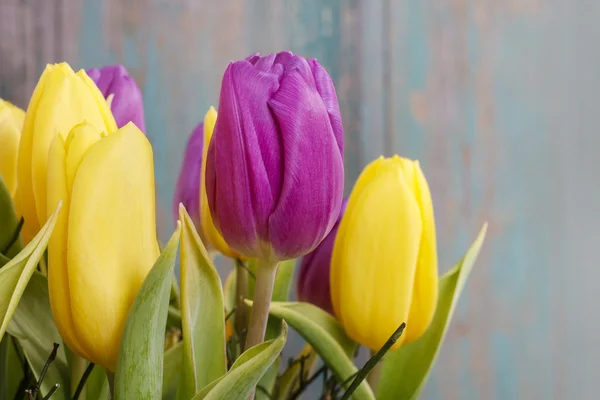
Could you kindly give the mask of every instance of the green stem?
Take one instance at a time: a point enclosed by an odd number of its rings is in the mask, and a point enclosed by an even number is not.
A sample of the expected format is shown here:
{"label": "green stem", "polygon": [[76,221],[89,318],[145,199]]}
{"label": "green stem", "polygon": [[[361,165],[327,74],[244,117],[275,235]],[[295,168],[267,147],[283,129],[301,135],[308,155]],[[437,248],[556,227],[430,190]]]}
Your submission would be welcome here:
{"label": "green stem", "polygon": [[263,342],[265,334],[273,289],[278,263],[266,262],[259,259],[256,274],[256,282],[252,307],[246,340],[245,349],[247,349]]}
{"label": "green stem", "polygon": [[242,260],[237,259],[234,261],[236,272],[236,306],[234,326],[240,340],[241,349],[244,347],[244,334],[248,327],[248,307],[244,301],[249,297],[248,288],[248,271]]}
{"label": "green stem", "polygon": [[106,370],[107,378],[109,386],[109,389],[110,399],[113,400],[115,399],[114,393],[115,381],[115,373],[108,370]]}
{"label": "green stem", "polygon": [[77,384],[81,382],[88,364],[88,361],[74,353],[73,354],[71,360],[71,396],[80,400],[86,400],[86,396],[85,392],[80,390],[78,397],[75,397],[76,392],[79,385]]}

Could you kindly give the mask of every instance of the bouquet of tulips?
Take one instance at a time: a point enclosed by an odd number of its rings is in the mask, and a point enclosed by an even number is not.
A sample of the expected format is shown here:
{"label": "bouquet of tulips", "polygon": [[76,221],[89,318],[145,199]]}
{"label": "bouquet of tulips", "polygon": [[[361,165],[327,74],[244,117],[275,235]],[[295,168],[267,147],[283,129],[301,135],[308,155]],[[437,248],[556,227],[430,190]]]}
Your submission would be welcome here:
{"label": "bouquet of tulips", "polygon": [[[438,352],[460,294],[484,239],[485,226],[462,260],[444,275],[439,277],[433,207],[428,184],[418,162],[397,156],[375,159],[361,172],[348,198],[344,199],[343,127],[336,92],[329,74],[317,61],[283,52],[231,62],[223,74],[218,110],[211,107],[188,141],[173,201],[174,233],[162,249],[156,235],[154,168],[152,146],[146,137],[141,91],[122,65],[76,72],[66,63],[46,66],[25,111],[0,99],[0,399],[104,400],[109,399],[291,399],[304,398],[369,400],[418,398]],[[299,354],[282,355],[290,329],[306,342]],[[218,252],[231,260],[231,271],[223,284],[213,262]],[[368,361],[357,362],[360,348],[370,350]],[[291,287],[297,263],[299,268],[294,302]]]}

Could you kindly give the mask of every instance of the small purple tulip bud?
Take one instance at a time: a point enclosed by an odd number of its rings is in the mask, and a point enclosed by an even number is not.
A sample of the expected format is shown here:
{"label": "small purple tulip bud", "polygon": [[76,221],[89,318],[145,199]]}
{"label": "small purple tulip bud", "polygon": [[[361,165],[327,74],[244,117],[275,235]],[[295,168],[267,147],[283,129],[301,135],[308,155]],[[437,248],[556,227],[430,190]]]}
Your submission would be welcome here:
{"label": "small purple tulip bud", "polygon": [[93,80],[109,103],[112,112],[119,128],[131,121],[143,132],[146,133],[144,117],[144,112],[142,94],[140,89],[134,79],[129,76],[126,68],[122,65],[111,65],[100,68],[93,68],[87,71],[88,76]]}
{"label": "small purple tulip bud", "polygon": [[175,222],[179,217],[179,203],[183,204],[199,232],[200,232],[200,192],[202,160],[204,137],[204,123],[199,123],[194,129],[188,140],[186,147],[178,178],[172,205],[172,211]]}
{"label": "small purple tulip bud", "polygon": [[216,227],[230,247],[245,256],[274,262],[301,256],[315,248],[331,230],[339,213],[343,194],[343,130],[337,98],[332,80],[323,67],[315,59],[305,59],[286,51],[261,57],[253,55],[244,60],[230,63],[224,74],[220,93],[219,114],[207,156],[206,185],[210,210]]}
{"label": "small purple tulip bud", "polygon": [[300,301],[311,303],[319,307],[333,315],[334,312],[330,295],[330,263],[336,236],[340,221],[346,209],[347,201],[346,198],[343,202],[337,221],[333,228],[324,240],[319,244],[317,248],[303,257],[301,261],[299,273],[297,280],[297,296]]}

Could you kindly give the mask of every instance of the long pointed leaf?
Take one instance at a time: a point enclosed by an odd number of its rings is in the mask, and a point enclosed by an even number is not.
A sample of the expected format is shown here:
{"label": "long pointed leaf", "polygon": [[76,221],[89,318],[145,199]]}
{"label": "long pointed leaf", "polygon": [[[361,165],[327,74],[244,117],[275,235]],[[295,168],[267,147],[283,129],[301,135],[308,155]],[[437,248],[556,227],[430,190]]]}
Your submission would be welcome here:
{"label": "long pointed leaf", "polygon": [[116,400],[137,399],[161,399],[163,377],[164,340],[171,286],[181,229],[180,223],[153,267],[144,281],[138,293],[127,318],[121,343],[115,378],[115,396]]}
{"label": "long pointed leaf", "polygon": [[182,366],[184,346],[182,342],[179,343],[165,352],[164,359],[164,370],[162,390],[163,400],[175,400],[177,397],[177,391],[182,373],[183,365]]}
{"label": "long pointed leaf", "polygon": [[258,382],[282,351],[286,341],[288,331],[287,324],[283,320],[280,337],[260,344],[249,349],[240,356],[227,374],[218,379],[207,386],[200,392],[193,397],[193,400],[219,400],[223,399],[234,400],[246,400],[255,387]]}
{"label": "long pointed leaf", "polygon": [[[339,323],[333,316],[317,307],[307,303],[291,302],[275,302],[271,304],[270,315],[284,320],[310,344],[336,376],[340,382],[344,382],[358,371],[352,360],[357,344],[348,337]],[[367,383],[363,382],[353,394],[354,400],[374,400],[374,395]]]}
{"label": "long pointed leaf", "polygon": [[15,311],[22,295],[40,259],[43,255],[60,211],[61,205],[60,203],[54,212],[40,231],[27,246],[0,270],[0,339],[2,338]]}
{"label": "long pointed leaf", "polygon": [[226,373],[227,360],[226,355],[224,308],[222,287],[219,275],[197,233],[191,220],[184,207],[180,204],[179,215],[182,225],[182,236],[180,252],[181,305],[182,330],[184,345],[184,363],[183,378],[181,382],[179,398],[188,399],[208,384]]}
{"label": "long pointed leaf", "polygon": [[377,399],[401,400],[418,398],[426,381],[442,343],[453,313],[468,276],[478,255],[486,234],[487,223],[481,230],[477,238],[460,262],[440,279],[438,306],[431,325],[422,337],[417,340],[402,347],[396,351],[389,353],[384,360],[377,395]]}

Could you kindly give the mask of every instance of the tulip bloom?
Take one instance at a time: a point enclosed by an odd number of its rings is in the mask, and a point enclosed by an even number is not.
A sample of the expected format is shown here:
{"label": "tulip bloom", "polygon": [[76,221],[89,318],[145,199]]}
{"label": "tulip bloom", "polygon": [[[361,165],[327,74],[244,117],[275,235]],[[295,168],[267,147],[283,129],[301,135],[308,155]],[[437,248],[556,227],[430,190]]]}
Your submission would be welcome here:
{"label": "tulip bloom", "polygon": [[207,199],[206,188],[203,177],[206,166],[206,157],[217,117],[217,111],[211,106],[206,114],[203,122],[197,125],[188,141],[180,171],[173,202],[173,214],[176,221],[179,217],[178,207],[180,202],[184,205],[195,225],[201,239],[208,251],[216,250],[231,258],[238,258],[242,257],[230,248],[215,228],[210,212]]}
{"label": "tulip bloom", "polygon": [[219,115],[207,155],[206,178],[207,199],[215,226],[230,247],[241,254],[251,258],[258,258],[271,263],[304,255],[316,247],[333,227],[341,207],[343,191],[343,130],[335,89],[331,79],[323,67],[314,59],[304,59],[287,51],[262,57],[255,55],[229,65],[223,77],[219,107]]}
{"label": "tulip bloom", "polygon": [[46,221],[46,183],[48,151],[51,142],[58,133],[65,142],[68,134],[75,125],[85,122],[92,125],[100,132],[112,132],[117,129],[114,119],[105,100],[95,84],[82,69],[76,74],[67,63],[47,66],[40,78],[31,98],[26,114],[19,148],[17,173],[18,181],[17,189],[20,204],[25,222],[22,231],[23,238],[26,243],[32,239]]}
{"label": "tulip bloom", "polygon": [[62,209],[49,243],[49,297],[54,320],[64,341],[76,354],[115,372],[121,336],[127,316],[139,289],[159,254],[155,221],[155,192],[152,150],[147,138],[132,123],[109,135],[105,135],[89,124],[82,124],[73,128],[66,140],[60,135],[55,136],[50,147],[48,162],[48,215],[62,201]]}
{"label": "tulip bloom", "polygon": [[99,68],[88,69],[87,73],[96,84],[109,103],[111,109],[117,124],[119,128],[125,125],[129,122],[133,122],[142,132],[146,132],[144,116],[144,111],[142,95],[141,91],[134,79],[130,77],[126,68],[122,65],[112,65]]}
{"label": "tulip bloom", "polygon": [[17,178],[17,160],[19,143],[25,114],[23,110],[4,100],[0,99],[0,175],[4,181],[9,193],[14,200],[16,196]]}
{"label": "tulip bloom", "polygon": [[300,301],[311,303],[323,309],[331,314],[334,314],[333,307],[331,303],[330,286],[330,265],[333,248],[340,221],[344,213],[347,203],[346,199],[342,205],[337,221],[333,228],[324,240],[313,251],[302,258],[297,283],[297,296]]}
{"label": "tulip bloom", "polygon": [[437,305],[438,283],[436,239],[433,209],[429,188],[418,162],[395,156],[387,159],[380,158],[368,165],[360,175],[350,196],[345,214],[341,221],[335,242],[331,264],[331,298],[336,315],[352,339],[374,350],[379,350],[403,321],[407,324],[404,333],[392,349],[418,338],[426,331],[433,317]]}

